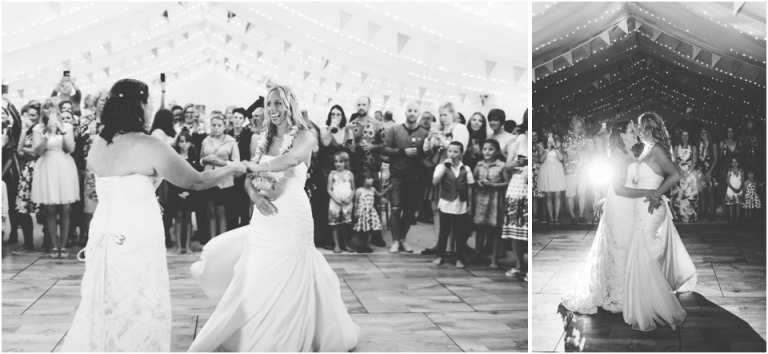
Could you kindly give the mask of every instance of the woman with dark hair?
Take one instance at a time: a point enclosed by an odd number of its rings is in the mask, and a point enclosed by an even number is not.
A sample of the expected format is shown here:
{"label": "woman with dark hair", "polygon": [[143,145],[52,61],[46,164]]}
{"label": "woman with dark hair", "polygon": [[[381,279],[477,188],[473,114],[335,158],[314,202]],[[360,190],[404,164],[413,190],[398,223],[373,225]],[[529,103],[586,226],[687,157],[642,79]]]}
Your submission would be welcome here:
{"label": "woman with dark hair", "polygon": [[[232,115],[232,129],[227,130],[227,134],[235,138],[240,154],[239,156],[241,160],[250,160],[251,154],[250,148],[253,134],[251,130],[244,127],[245,122],[251,120],[251,115],[245,108],[234,108]],[[231,205],[232,212],[227,212],[227,222],[230,229],[246,225],[249,223],[250,215],[250,200],[244,190],[245,176],[235,177],[235,190],[233,194],[234,199]]]}
{"label": "woman with dark hair", "polygon": [[[323,179],[322,183],[327,185],[327,180],[331,171],[335,170],[334,163],[334,157],[336,153],[343,151],[350,155],[350,160],[355,160],[352,156],[354,151],[353,134],[346,127],[347,120],[343,108],[338,105],[334,105],[329,111],[325,129],[321,130],[320,139],[320,150],[318,155],[319,167],[322,173]],[[321,233],[326,236],[325,240],[321,241],[322,245],[325,249],[332,250],[337,246],[344,249],[346,245],[335,245],[326,221],[323,225],[315,225],[325,232]],[[319,215],[328,215],[328,209],[330,201],[330,197],[327,192],[323,193],[321,190],[321,200],[317,204],[318,208],[322,208],[318,212]],[[341,237],[340,240],[345,240],[349,237]]]}
{"label": "woman with dark hair", "polygon": [[[149,131],[151,135],[156,137],[172,146],[176,144],[173,113],[166,109],[160,109],[155,115],[152,125]],[[173,222],[173,216],[176,210],[170,209],[171,205],[167,202],[168,200],[169,182],[165,180],[161,182],[156,191],[158,201],[163,209],[163,221],[165,232],[165,240],[166,248],[172,247],[173,243],[170,232]]]}
{"label": "woman with dark hair", "polygon": [[476,112],[471,116],[467,125],[467,129],[469,133],[469,141],[468,146],[463,158],[463,163],[469,167],[473,171],[478,162],[483,160],[482,147],[487,137],[487,121],[484,115],[480,112]]}
{"label": "woman with dark hair", "polygon": [[604,214],[599,222],[593,243],[584,266],[576,281],[576,287],[562,297],[562,303],[568,310],[584,314],[595,314],[598,307],[614,313],[623,312],[625,273],[624,262],[630,234],[634,231],[633,224],[634,198],[639,198],[650,194],[652,190],[638,190],[625,187],[625,185],[631,185],[634,175],[630,173],[637,166],[629,148],[636,140],[635,128],[631,121],[621,121],[613,124],[609,138],[608,149],[611,178],[604,207]]}
{"label": "woman with dark hair", "polygon": [[88,165],[95,175],[100,201],[92,221],[88,243],[83,252],[87,259],[81,287],[81,301],[73,322],[64,342],[62,351],[87,352],[112,352],[121,351],[144,352],[170,352],[172,322],[169,283],[160,207],[156,201],[155,188],[163,177],[181,188],[200,190],[209,188],[229,176],[246,171],[243,163],[235,162],[224,168],[198,173],[167,143],[146,134],[153,110],[153,103],[146,83],[131,79],[124,79],[114,83],[101,115],[103,129],[93,143],[88,159]]}
{"label": "woman with dark hair", "polygon": [[727,216],[725,204],[725,197],[728,188],[727,183],[727,176],[731,166],[731,158],[734,156],[741,156],[741,143],[737,138],[735,126],[729,125],[725,128],[726,138],[720,143],[719,150],[719,160],[722,161],[716,165],[716,180],[718,181],[718,185],[716,188],[716,193],[717,197],[715,203],[722,205],[723,209],[722,219],[726,220]]}
{"label": "woman with dark hair", "polygon": [[698,157],[697,148],[690,143],[690,134],[686,129],[681,128],[679,143],[673,147],[673,159],[680,169],[681,173],[680,181],[671,189],[671,200],[672,214],[674,218],[687,222],[694,223],[698,221],[698,180],[696,171],[694,168],[697,164]]}
{"label": "woman with dark hair", "polygon": [[712,141],[710,132],[708,127],[702,127],[699,132],[700,136],[698,147],[698,161],[695,167],[698,171],[699,190],[699,194],[705,197],[700,199],[699,208],[699,213],[702,217],[708,213],[708,221],[713,222],[715,219],[716,210],[714,192],[718,184],[716,177],[715,170],[719,160],[717,143]]}
{"label": "woman with dark hair", "polygon": [[696,269],[673,223],[670,209],[662,196],[680,180],[680,170],[672,159],[670,139],[662,118],[653,112],[641,114],[638,120],[639,134],[646,146],[639,163],[629,170],[633,187],[653,191],[648,197],[634,199],[634,223],[629,248],[623,261],[626,268],[625,273],[623,319],[636,330],[649,331],[656,328],[656,322],[670,325],[673,330],[682,323],[686,315],[675,293],[682,291],[693,291],[697,281]]}

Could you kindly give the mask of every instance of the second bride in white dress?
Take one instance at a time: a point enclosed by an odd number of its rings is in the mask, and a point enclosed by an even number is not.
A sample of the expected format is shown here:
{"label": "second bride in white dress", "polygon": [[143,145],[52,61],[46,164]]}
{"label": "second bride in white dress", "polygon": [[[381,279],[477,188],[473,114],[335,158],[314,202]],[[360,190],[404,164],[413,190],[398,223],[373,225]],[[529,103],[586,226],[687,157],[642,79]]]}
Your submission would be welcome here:
{"label": "second bride in white dress", "polygon": [[314,245],[313,221],[310,204],[304,189],[311,150],[315,143],[300,115],[295,96],[287,86],[276,86],[269,91],[266,112],[268,116],[267,128],[257,147],[257,164],[249,163],[249,171],[265,177],[261,185],[269,197],[276,197],[273,204],[256,192],[250,180],[246,180],[246,189],[255,203],[256,209],[249,225],[218,236],[207,244],[199,261],[192,268],[192,272],[208,296],[220,300],[216,309],[195,339],[189,350],[193,352],[227,351],[290,352],[322,351],[347,352],[356,346],[360,328],[351,320],[341,296],[339,279]]}

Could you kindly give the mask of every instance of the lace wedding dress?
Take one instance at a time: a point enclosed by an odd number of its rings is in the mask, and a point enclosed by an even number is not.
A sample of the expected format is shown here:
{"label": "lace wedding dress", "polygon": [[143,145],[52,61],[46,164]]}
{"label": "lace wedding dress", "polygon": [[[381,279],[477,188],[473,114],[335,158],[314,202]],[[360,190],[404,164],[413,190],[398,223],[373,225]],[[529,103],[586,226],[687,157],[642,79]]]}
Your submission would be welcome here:
{"label": "lace wedding dress", "polygon": [[[274,203],[278,210],[277,215],[267,217],[254,210],[250,225],[219,235],[206,245],[199,261],[192,266],[191,272],[208,296],[219,301],[217,308],[194,340],[189,352],[232,351],[287,352],[321,351],[346,352],[356,347],[360,328],[351,320],[341,296],[339,280],[322,255],[314,246],[314,226],[309,201],[304,189],[307,172],[307,165],[303,163],[286,171],[278,183],[284,184],[284,192]],[[261,160],[275,158],[264,155]]]}
{"label": "lace wedding dress", "polygon": [[609,186],[606,200],[604,207],[605,212],[598,225],[596,235],[584,266],[577,279],[576,286],[569,292],[562,296],[561,300],[564,307],[570,311],[585,314],[596,314],[598,306],[615,313],[621,312],[624,293],[625,260],[630,236],[633,230],[633,199],[622,197],[615,194],[613,188]]}
{"label": "lace wedding dress", "polygon": [[171,334],[171,304],[161,211],[154,192],[161,179],[135,174],[121,177],[96,177],[96,188],[99,199],[90,227],[88,243],[83,251],[86,257],[84,274],[81,286],[81,303],[63,345],[62,352],[170,352]]}
{"label": "lace wedding dress", "polygon": [[[637,330],[648,331],[656,329],[656,322],[670,325],[673,329],[683,322],[686,314],[675,295],[675,291],[693,291],[697,281],[696,269],[675,227],[667,200],[651,214],[648,210],[648,202],[643,198],[634,199],[634,234],[631,239],[626,261],[626,276],[623,317],[625,322]],[[644,189],[657,189],[665,179],[653,171],[646,163],[639,163],[634,171],[630,168],[629,176],[635,176],[637,183],[633,188]]]}

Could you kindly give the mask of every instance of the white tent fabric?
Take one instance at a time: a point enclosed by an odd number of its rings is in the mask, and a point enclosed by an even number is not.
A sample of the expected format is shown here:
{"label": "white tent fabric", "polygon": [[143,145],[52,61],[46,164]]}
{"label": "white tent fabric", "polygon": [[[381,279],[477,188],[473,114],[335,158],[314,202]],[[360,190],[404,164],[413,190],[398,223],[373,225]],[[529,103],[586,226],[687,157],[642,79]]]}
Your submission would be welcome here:
{"label": "white tent fabric", "polygon": [[698,119],[711,124],[725,124],[726,120],[742,125],[750,118],[765,121],[766,69],[766,6],[765,2],[705,3],[676,2],[672,3],[633,2],[627,3],[551,3],[533,3],[533,105],[538,115],[545,117],[581,115],[591,122],[603,122],[622,118],[643,110],[663,111],[672,116],[683,116],[688,110]]}
{"label": "white tent fabric", "polygon": [[2,3],[2,74],[14,103],[45,97],[59,79],[63,70],[70,70],[84,94],[108,87],[119,78],[132,77],[150,83],[154,98],[159,96],[159,73],[166,73],[168,84],[166,99],[207,105],[208,111],[232,104],[247,106],[263,91],[266,78],[292,86],[299,94],[302,106],[318,122],[333,103],[352,108],[358,95],[371,96],[373,109],[392,110],[401,121],[405,104],[410,100],[422,101],[423,110],[435,110],[441,102],[452,101],[466,114],[495,107],[507,110],[508,116],[519,120],[528,105],[528,9],[526,3],[430,3],[238,2],[89,2],[29,3]]}

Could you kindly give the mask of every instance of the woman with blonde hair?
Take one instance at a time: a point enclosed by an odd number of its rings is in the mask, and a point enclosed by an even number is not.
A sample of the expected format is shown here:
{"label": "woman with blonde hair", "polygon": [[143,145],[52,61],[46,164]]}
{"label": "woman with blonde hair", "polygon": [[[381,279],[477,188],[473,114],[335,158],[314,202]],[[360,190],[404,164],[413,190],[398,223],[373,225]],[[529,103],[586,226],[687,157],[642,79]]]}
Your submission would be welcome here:
{"label": "woman with blonde hair", "polygon": [[209,297],[219,301],[217,307],[190,347],[190,352],[233,351],[289,352],[320,351],[347,352],[356,346],[360,329],[351,319],[341,297],[339,279],[314,245],[312,209],[304,189],[313,149],[317,142],[300,113],[298,102],[292,90],[286,86],[277,85],[269,89],[266,104],[266,130],[260,137],[251,162],[245,162],[252,174],[244,186],[258,212],[254,212],[250,224],[217,237],[205,246],[200,262],[193,264],[191,271]]}

